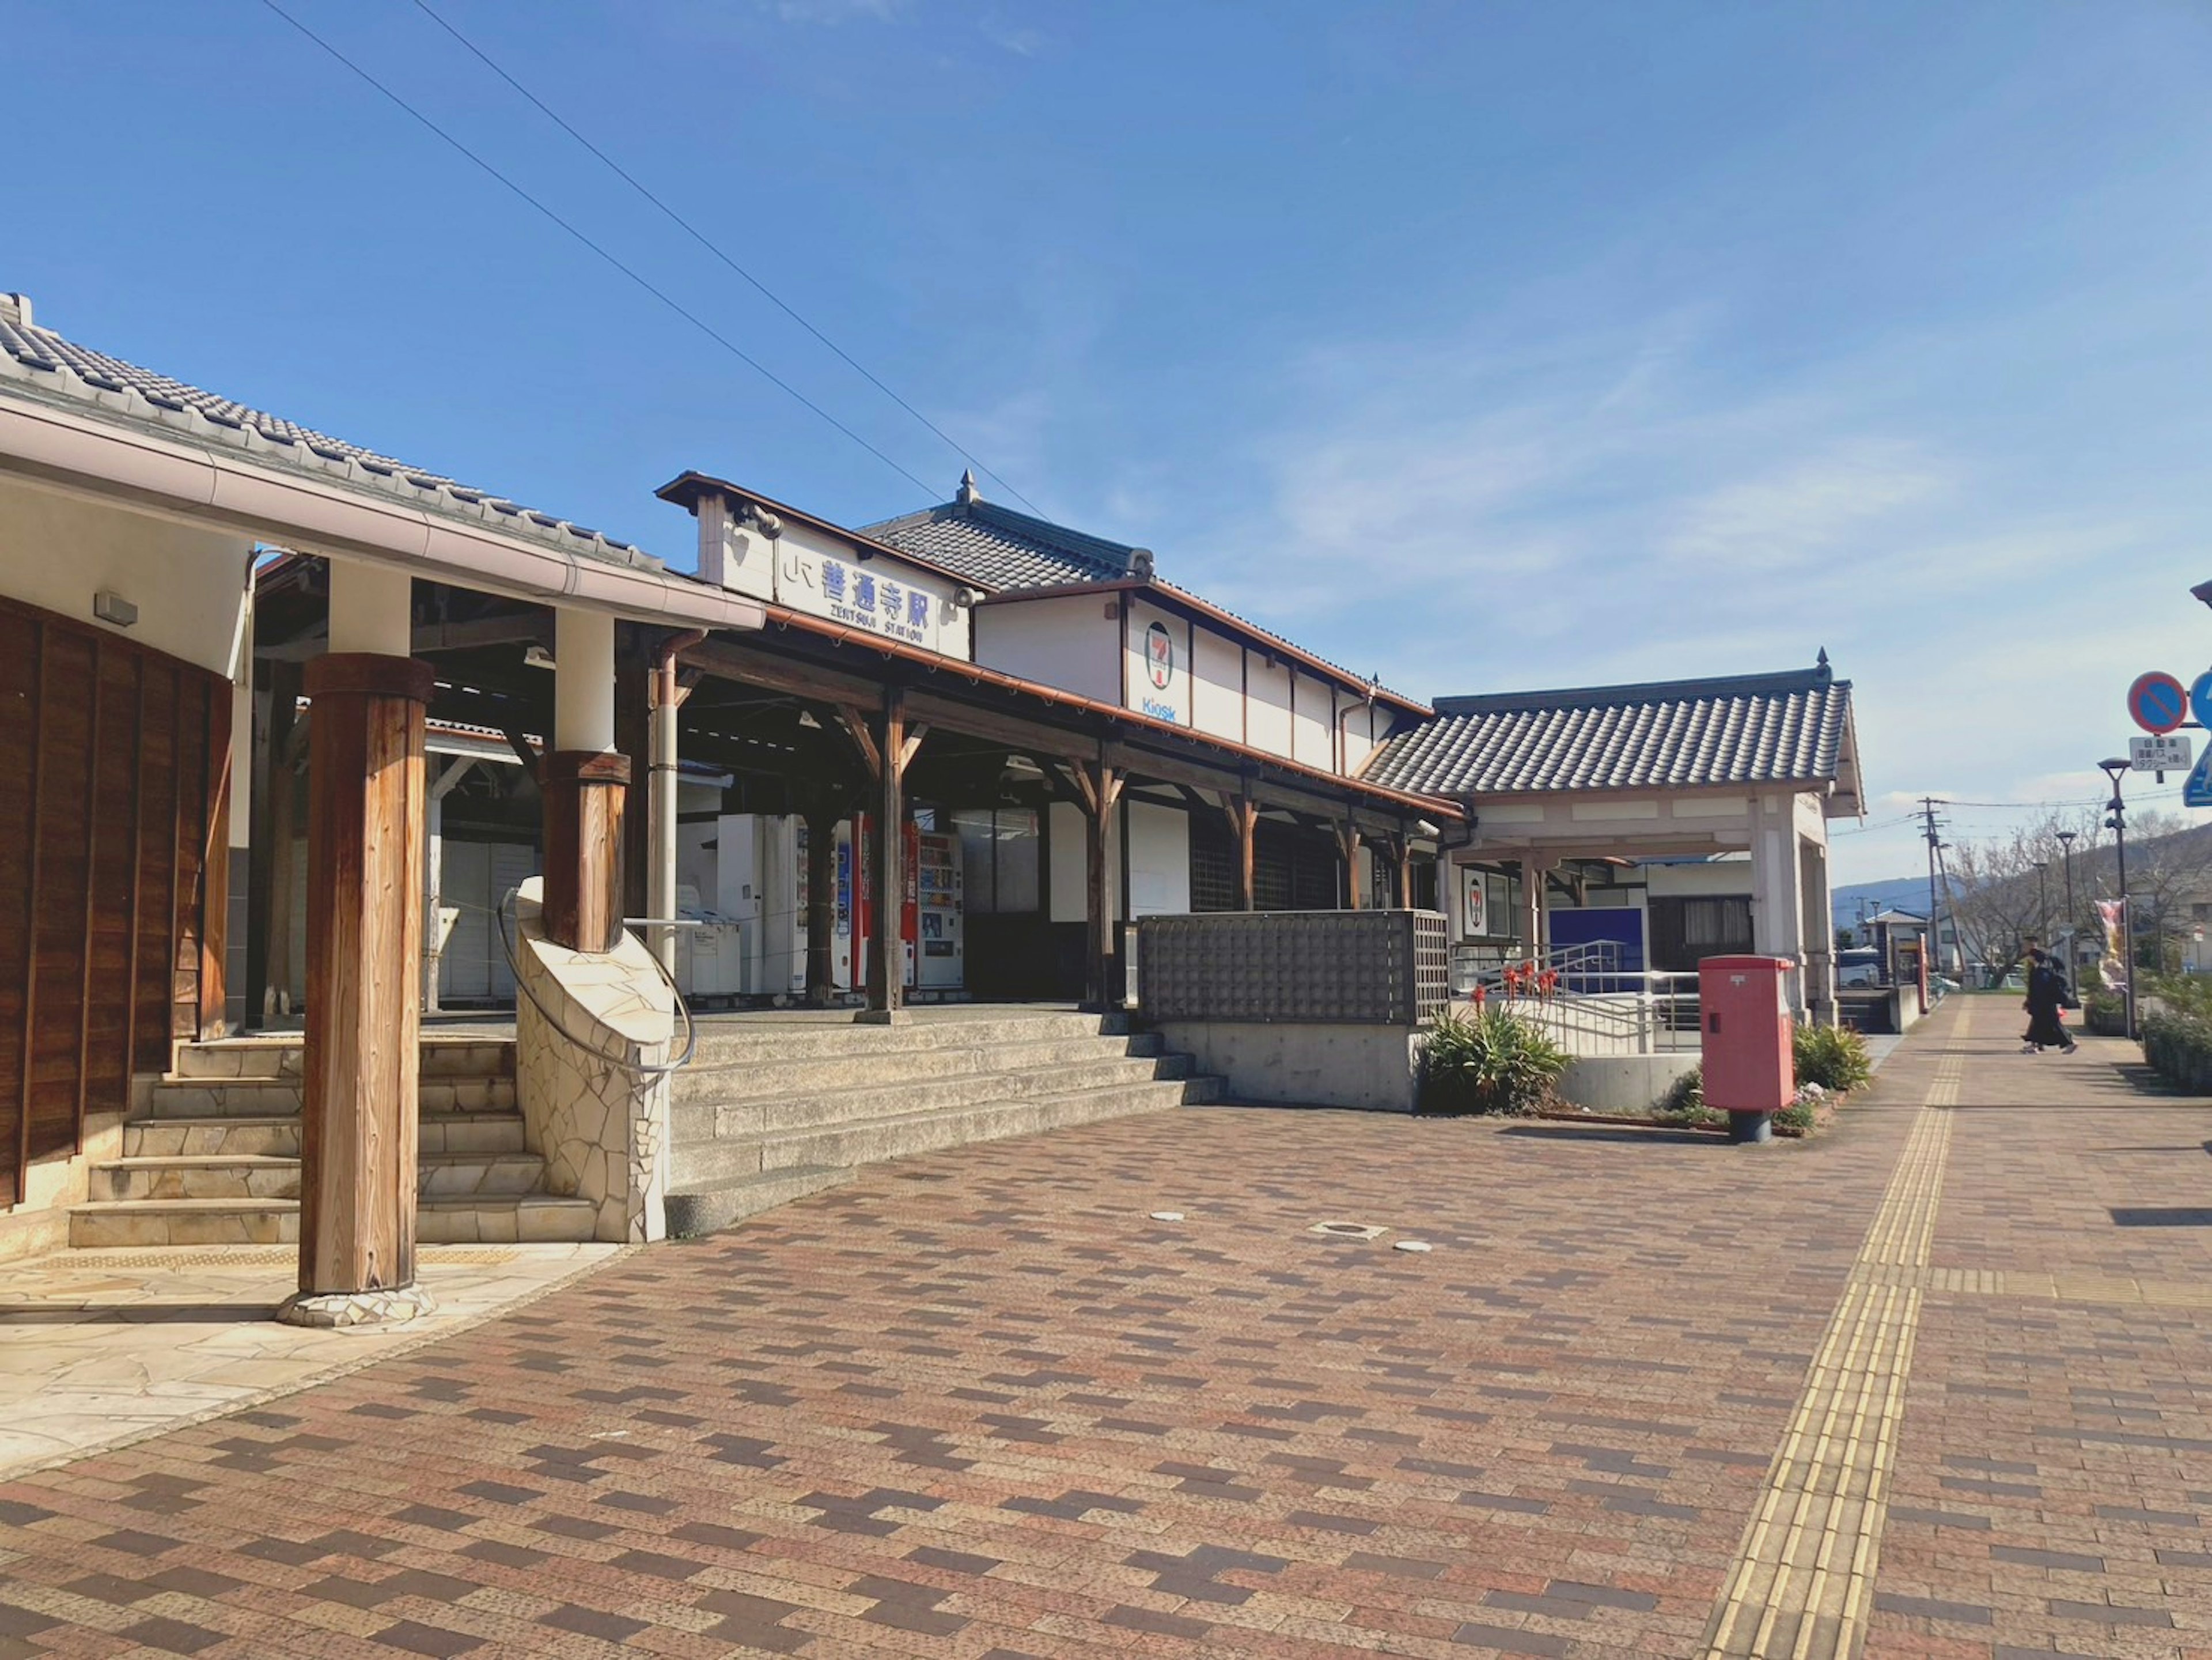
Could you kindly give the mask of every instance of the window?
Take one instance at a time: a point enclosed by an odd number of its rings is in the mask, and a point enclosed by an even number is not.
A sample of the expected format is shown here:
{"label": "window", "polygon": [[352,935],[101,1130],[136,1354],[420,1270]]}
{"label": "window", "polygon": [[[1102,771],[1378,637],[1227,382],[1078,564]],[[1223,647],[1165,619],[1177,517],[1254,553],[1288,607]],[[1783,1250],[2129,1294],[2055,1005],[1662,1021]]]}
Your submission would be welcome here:
{"label": "window", "polygon": [[959,841],[963,873],[963,904],[968,915],[1029,914],[1040,909],[1040,816],[1032,809],[1003,808],[961,809],[951,815],[952,828]]}

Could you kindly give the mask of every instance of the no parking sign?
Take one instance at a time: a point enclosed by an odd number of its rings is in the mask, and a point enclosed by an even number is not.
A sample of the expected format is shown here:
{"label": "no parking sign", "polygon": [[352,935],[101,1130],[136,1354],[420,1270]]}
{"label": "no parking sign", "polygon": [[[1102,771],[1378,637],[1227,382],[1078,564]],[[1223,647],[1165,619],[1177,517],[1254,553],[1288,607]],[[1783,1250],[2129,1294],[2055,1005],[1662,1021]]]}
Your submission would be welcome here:
{"label": "no parking sign", "polygon": [[2182,725],[2189,707],[2188,696],[2180,682],[2171,674],[2152,671],[2141,676],[2132,684],[2127,696],[2128,712],[2136,723],[2144,730],[2157,736],[2173,732]]}

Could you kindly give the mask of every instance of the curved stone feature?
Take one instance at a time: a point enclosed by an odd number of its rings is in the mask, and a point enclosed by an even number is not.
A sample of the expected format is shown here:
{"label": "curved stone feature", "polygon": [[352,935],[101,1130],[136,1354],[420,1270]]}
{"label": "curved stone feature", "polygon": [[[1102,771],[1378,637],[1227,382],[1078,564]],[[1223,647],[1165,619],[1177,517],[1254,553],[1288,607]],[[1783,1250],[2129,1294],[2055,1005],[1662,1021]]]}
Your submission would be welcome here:
{"label": "curved stone feature", "polygon": [[516,1091],[529,1147],[545,1160],[547,1191],[589,1201],[598,1214],[592,1237],[606,1243],[640,1243],[665,1237],[671,1092],[669,1074],[636,1070],[666,1064],[672,1056],[678,1022],[674,992],[641,943],[625,932],[608,952],[576,952],[555,942],[545,934],[540,881],[534,878],[517,893],[515,953],[521,992],[517,1000]]}
{"label": "curved stone feature", "polygon": [[429,1292],[418,1284],[398,1288],[346,1292],[296,1293],[279,1305],[275,1316],[276,1322],[302,1327],[322,1329],[348,1329],[370,1325],[402,1323],[434,1312],[436,1305]]}

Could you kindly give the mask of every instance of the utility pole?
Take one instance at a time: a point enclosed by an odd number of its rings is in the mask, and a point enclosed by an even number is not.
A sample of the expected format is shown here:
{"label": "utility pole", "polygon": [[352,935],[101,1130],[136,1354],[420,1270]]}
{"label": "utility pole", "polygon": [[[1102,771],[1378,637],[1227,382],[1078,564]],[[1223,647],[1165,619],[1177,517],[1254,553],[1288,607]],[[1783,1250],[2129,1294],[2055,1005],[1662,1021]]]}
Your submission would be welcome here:
{"label": "utility pole", "polygon": [[2065,974],[2069,994],[2078,999],[2078,952],[2075,946],[2076,916],[2070,858],[2071,847],[2077,833],[2072,830],[2059,830],[2056,835],[2062,846],[2065,881],[2065,925],[2066,952]]}
{"label": "utility pole", "polygon": [[1937,854],[1940,842],[1940,833],[1936,812],[1937,802],[1933,797],[1923,797],[1922,806],[1925,839],[1928,849],[1929,917],[1926,952],[1933,970],[1940,972],[1942,964],[1937,903]]}
{"label": "utility pole", "polygon": [[2113,757],[2098,763],[2111,780],[2112,790],[2106,826],[2115,830],[2118,888],[2120,956],[2124,972],[2124,1034],[2131,1040],[2137,1037],[2135,947],[2125,858],[2125,812],[2121,780],[2131,766],[2129,761]]}

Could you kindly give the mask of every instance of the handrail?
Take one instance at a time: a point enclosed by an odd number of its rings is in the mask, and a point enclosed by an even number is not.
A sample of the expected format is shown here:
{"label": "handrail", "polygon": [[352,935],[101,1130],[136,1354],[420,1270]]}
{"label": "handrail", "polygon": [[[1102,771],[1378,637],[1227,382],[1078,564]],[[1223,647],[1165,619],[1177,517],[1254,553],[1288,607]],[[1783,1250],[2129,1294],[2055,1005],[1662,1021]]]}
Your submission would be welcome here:
{"label": "handrail", "polygon": [[651,1077],[674,1073],[690,1064],[696,1050],[698,1030],[686,998],[657,954],[648,948],[645,953],[675,998],[675,1005],[684,1023],[685,1040],[681,1055],[665,1064],[633,1061],[625,1055],[610,1054],[568,1031],[531,987],[519,959],[507,926],[507,909],[518,897],[519,889],[509,888],[494,911],[502,946],[516,987],[551,1028],[567,1042],[611,1066],[640,1076]]}

